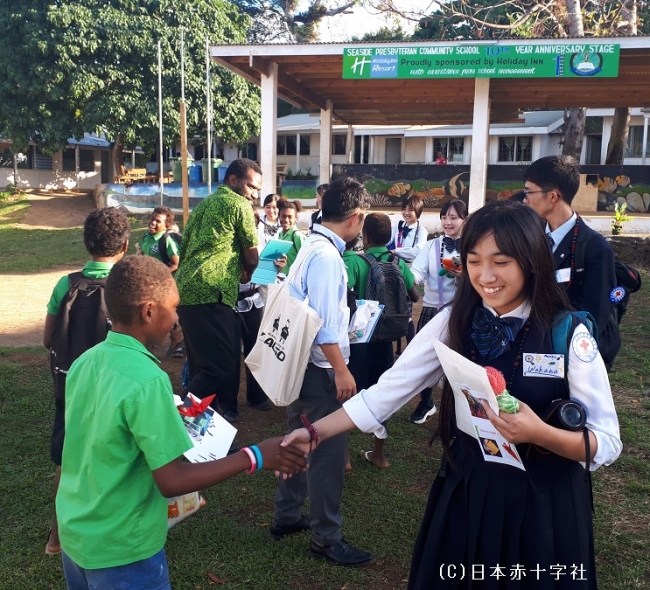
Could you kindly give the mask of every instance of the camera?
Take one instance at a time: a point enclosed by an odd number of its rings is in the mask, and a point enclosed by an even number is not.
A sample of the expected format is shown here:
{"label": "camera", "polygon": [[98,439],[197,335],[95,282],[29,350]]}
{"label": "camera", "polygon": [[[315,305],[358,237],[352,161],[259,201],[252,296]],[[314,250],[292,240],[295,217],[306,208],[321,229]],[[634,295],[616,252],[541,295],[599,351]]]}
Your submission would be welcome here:
{"label": "camera", "polygon": [[551,404],[540,416],[546,423],[555,427],[571,431],[581,431],[585,426],[587,418],[587,412],[583,405],[574,400],[566,399],[554,400]]}

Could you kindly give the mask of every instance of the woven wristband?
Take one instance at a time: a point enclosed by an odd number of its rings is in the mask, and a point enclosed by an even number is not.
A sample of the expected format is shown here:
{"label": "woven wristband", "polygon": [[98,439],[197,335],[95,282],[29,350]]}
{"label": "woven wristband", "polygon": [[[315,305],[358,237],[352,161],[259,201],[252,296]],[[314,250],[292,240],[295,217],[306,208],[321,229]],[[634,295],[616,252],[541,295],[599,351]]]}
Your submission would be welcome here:
{"label": "woven wristband", "polygon": [[247,474],[251,474],[257,470],[257,463],[256,456],[252,450],[248,447],[244,447],[241,449],[249,458],[251,463],[251,467],[245,471]]}
{"label": "woven wristband", "polygon": [[257,468],[255,471],[259,471],[263,469],[263,457],[261,452],[257,446],[258,445],[253,445],[249,448],[254,452],[256,458]]}

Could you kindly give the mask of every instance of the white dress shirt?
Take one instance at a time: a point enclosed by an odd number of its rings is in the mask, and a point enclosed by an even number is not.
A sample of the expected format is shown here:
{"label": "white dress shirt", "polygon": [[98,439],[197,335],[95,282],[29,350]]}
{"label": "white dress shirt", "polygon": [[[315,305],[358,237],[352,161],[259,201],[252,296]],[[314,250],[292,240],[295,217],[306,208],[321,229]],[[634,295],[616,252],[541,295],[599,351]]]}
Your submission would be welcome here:
{"label": "white dress shirt", "polygon": [[456,291],[456,279],[445,275],[441,277],[437,274],[440,268],[440,257],[436,245],[437,240],[445,258],[450,258],[454,255],[458,255],[458,251],[450,252],[442,245],[442,236],[426,242],[411,265],[411,271],[418,285],[424,283],[424,289],[423,306],[439,309],[441,305],[439,288],[442,284],[442,305],[451,301]]}
{"label": "white dress shirt", "polygon": [[388,242],[395,247],[389,249],[393,250],[397,256],[410,263],[415,259],[421,249],[425,244],[427,240],[427,231],[425,227],[421,225],[419,221],[407,226],[410,230],[407,236],[403,238],[401,246],[398,246],[398,231],[399,223],[406,223],[402,221],[393,225],[392,229],[391,240]]}
{"label": "white dress shirt", "polygon": [[[388,437],[383,423],[424,388],[433,386],[444,374],[433,344],[434,340],[448,343],[448,324],[451,308],[447,307],[440,312],[420,331],[391,368],[381,376],[377,384],[353,397],[342,406],[359,430],[374,434],[380,438]],[[603,465],[608,465],[614,462],[622,450],[619,426],[604,361],[598,353],[592,362],[581,361],[569,345],[567,366],[570,397],[582,403],[587,411],[587,428],[596,435],[597,451],[591,464],[592,471]],[[518,308],[500,317],[519,317],[526,320],[530,312],[530,305],[526,301]],[[589,331],[580,323],[573,334]],[[486,306],[493,314],[498,315],[492,309]]]}
{"label": "white dress shirt", "polygon": [[561,242],[570,231],[574,228],[576,221],[577,214],[573,211],[572,217],[563,224],[557,228],[552,232],[547,222],[545,231],[547,235],[551,236],[553,240],[552,252],[554,253]]}

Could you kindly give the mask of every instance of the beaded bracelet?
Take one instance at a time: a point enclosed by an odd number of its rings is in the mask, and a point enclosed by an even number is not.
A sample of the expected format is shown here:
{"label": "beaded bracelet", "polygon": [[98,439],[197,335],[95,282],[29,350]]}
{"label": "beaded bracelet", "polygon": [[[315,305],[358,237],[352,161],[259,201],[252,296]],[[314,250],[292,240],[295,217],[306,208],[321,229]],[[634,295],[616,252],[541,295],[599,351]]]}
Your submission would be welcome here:
{"label": "beaded bracelet", "polygon": [[257,464],[257,468],[256,471],[259,471],[263,469],[263,457],[261,452],[257,446],[258,445],[253,445],[249,448],[252,450],[255,455]]}
{"label": "beaded bracelet", "polygon": [[248,456],[251,462],[251,467],[245,471],[247,474],[251,474],[256,471],[258,466],[256,456],[254,452],[248,447],[244,447],[240,450]]}

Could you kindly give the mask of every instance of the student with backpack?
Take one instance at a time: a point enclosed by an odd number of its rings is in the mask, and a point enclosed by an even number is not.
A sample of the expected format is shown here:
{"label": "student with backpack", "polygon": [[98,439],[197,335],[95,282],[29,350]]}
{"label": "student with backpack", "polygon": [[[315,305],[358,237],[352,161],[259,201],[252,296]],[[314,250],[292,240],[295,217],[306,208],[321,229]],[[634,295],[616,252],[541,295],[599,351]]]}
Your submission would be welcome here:
{"label": "student with backpack", "polygon": [[[385,307],[370,342],[362,344],[351,344],[349,368],[354,377],[359,390],[368,388],[376,383],[384,372],[392,366],[394,357],[392,342],[406,335],[409,319],[407,296],[413,301],[418,301],[419,294],[415,286],[414,278],[406,263],[392,254],[385,245],[391,230],[390,218],[384,213],[371,213],[366,216],[362,232],[364,254],[344,258],[348,274],[348,287],[356,292],[358,299],[376,300]],[[362,451],[362,456],[378,468],[385,468],[389,466],[385,456],[384,447],[385,439],[375,437],[373,451]]]}
{"label": "student with backpack", "polygon": [[[420,332],[442,307],[452,301],[460,274],[460,268],[453,263],[460,260],[459,242],[462,226],[468,214],[466,205],[463,201],[456,199],[444,203],[440,212],[443,235],[427,242],[414,261],[411,268],[416,284],[424,284],[423,305],[416,330]],[[408,421],[415,424],[422,424],[437,411],[432,396],[432,388],[426,388],[420,394],[421,399]],[[446,261],[452,261],[451,266],[445,266]]]}
{"label": "student with backpack", "polygon": [[[122,258],[128,249],[130,233],[130,225],[125,215],[116,208],[97,209],[89,214],[84,223],[83,234],[84,244],[91,257],[81,271],[64,276],[57,282],[47,306],[43,344],[50,352],[50,363],[54,384],[54,397],[55,412],[50,455],[55,466],[54,491],[55,497],[59,484],[65,428],[64,424],[66,377],[72,363],[85,351],[104,340],[110,328],[104,297],[105,281],[114,264]],[[48,556],[61,553],[56,512],[48,536],[45,552]]]}
{"label": "student with backpack", "polygon": [[[154,209],[149,221],[148,232],[144,234],[138,246],[140,253],[151,256],[161,261],[169,267],[172,272],[176,271],[180,262],[179,251],[182,237],[174,220],[174,215],[171,209],[165,206],[161,206]],[[178,358],[184,358],[184,338],[181,326],[177,323],[170,332],[170,343],[166,355]]]}
{"label": "student with backpack", "polygon": [[[463,228],[460,247],[463,270],[454,302],[435,316],[376,385],[352,398],[338,411],[285,437],[286,444],[301,444],[304,451],[356,426],[365,432],[384,433],[382,422],[426,387],[435,384],[444,374],[433,344],[437,339],[480,366],[493,366],[505,376],[508,391],[519,400],[519,410],[515,414],[494,413],[487,404],[482,405],[493,427],[511,444],[515,444],[526,470],[485,460],[477,442],[458,428],[455,415],[455,399],[448,382],[444,387],[439,415],[444,460],[432,487],[413,554],[408,589],[467,588],[481,571],[485,574],[476,585],[482,588],[507,588],[510,584],[528,588],[597,588],[593,536],[590,472],[615,461],[622,449],[619,426],[604,362],[598,353],[598,344],[579,314],[576,318],[561,287],[554,280],[554,264],[540,219],[529,207],[505,201],[493,201],[469,216]],[[542,418],[558,399],[576,401],[586,409],[586,422],[574,431]],[[552,336],[568,315],[572,326],[566,333],[562,366],[540,378],[532,369],[536,356],[557,355]],[[495,569],[511,573],[515,567],[524,573],[519,582],[490,575]],[[558,570],[567,575],[553,576]]]}
{"label": "student with backpack", "polygon": [[170,230],[174,224],[174,215],[171,209],[165,206],[161,206],[154,209],[150,218],[148,226],[148,232],[145,233],[138,245],[141,252],[146,255],[152,256],[160,260],[169,267],[172,272],[176,271],[179,265],[180,258],[179,255],[180,245],[182,236],[176,231]]}

